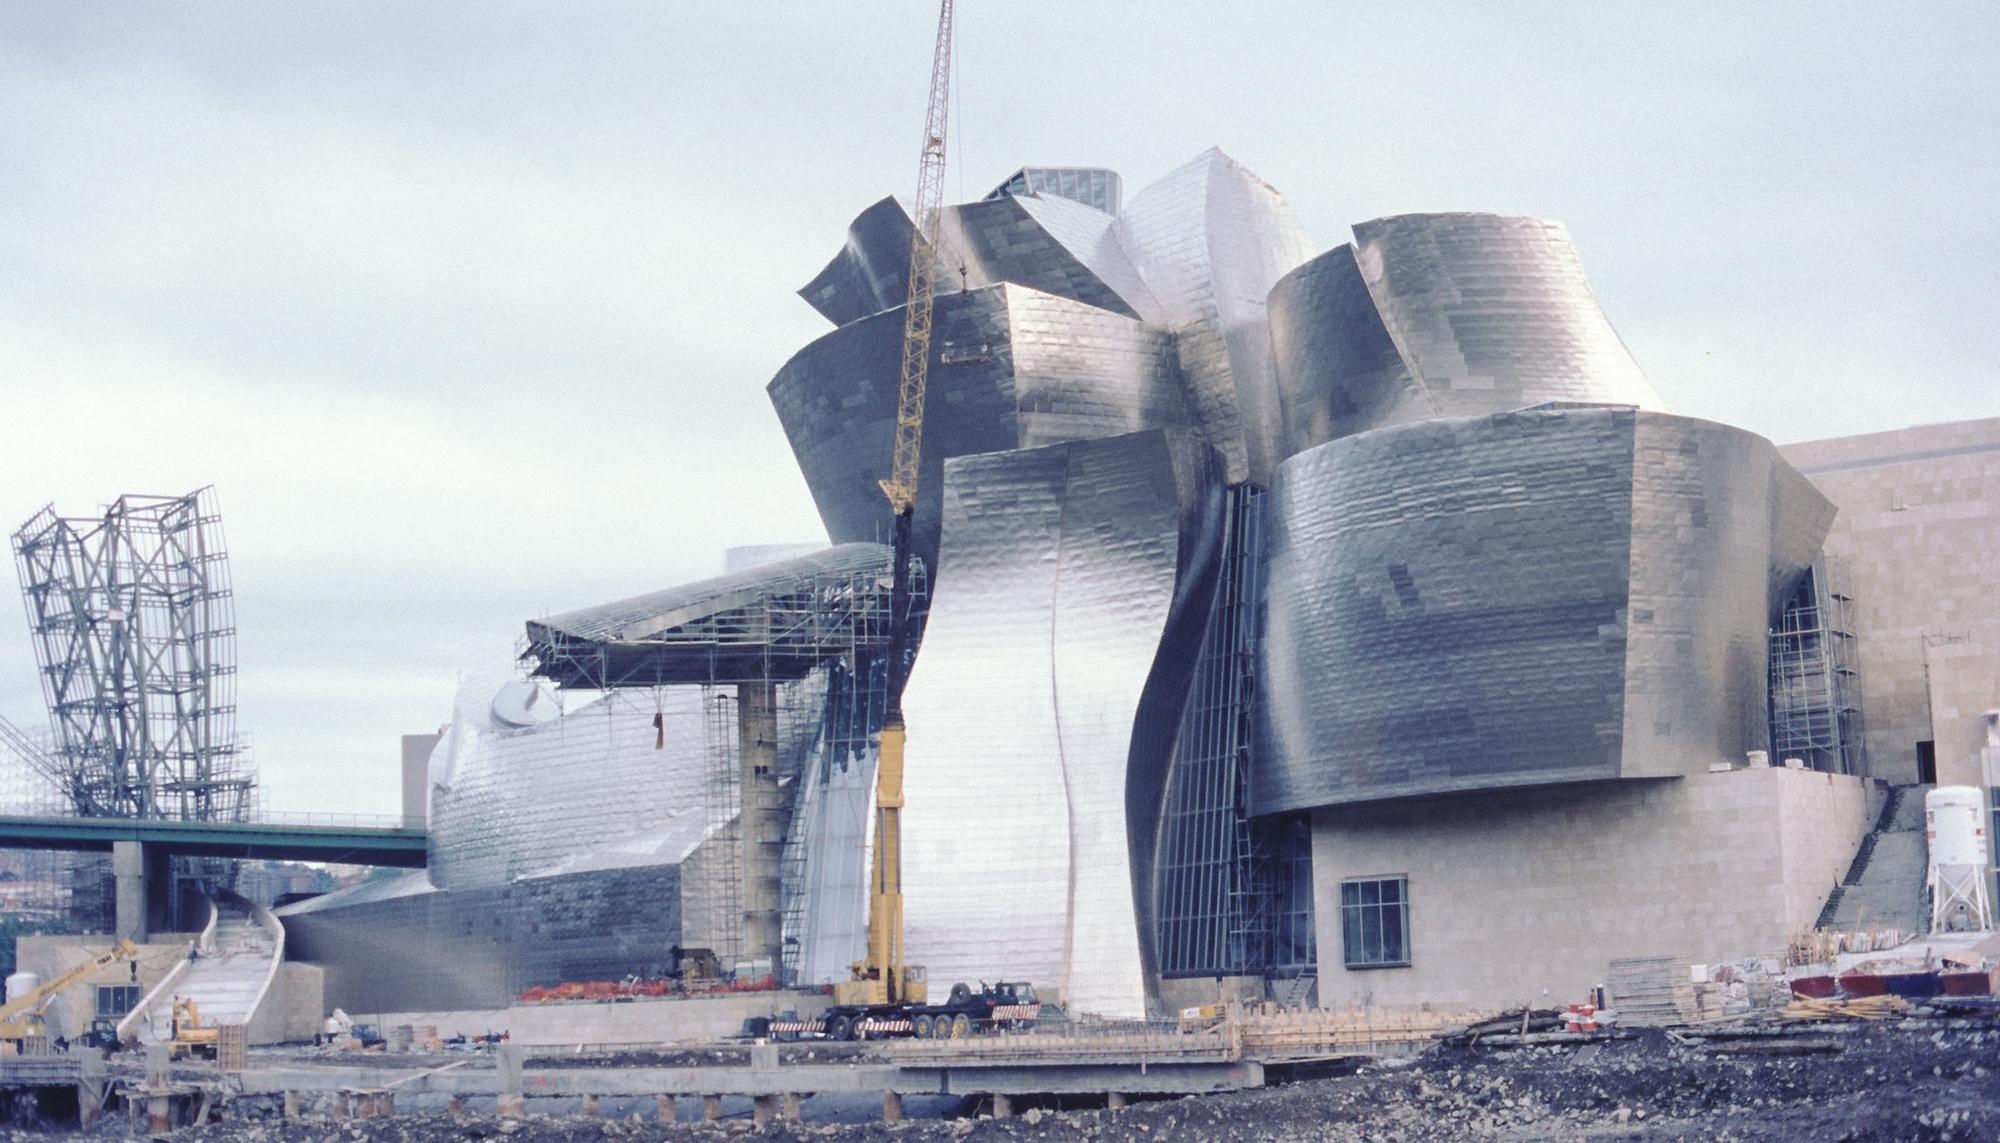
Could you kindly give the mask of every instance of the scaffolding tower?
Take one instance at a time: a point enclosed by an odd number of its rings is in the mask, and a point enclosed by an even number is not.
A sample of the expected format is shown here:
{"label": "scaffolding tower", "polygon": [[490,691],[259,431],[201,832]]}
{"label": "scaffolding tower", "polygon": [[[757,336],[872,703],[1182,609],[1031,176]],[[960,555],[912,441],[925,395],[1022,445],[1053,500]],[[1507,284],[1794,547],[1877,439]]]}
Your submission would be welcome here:
{"label": "scaffolding tower", "polygon": [[1853,602],[1836,564],[1824,556],[1815,562],[1783,607],[1769,638],[1769,677],[1771,749],[1774,762],[1796,757],[1813,770],[1845,774],[1865,774],[1858,677],[1859,659],[1852,618]]}
{"label": "scaffolding tower", "polygon": [[83,816],[238,822],[247,816],[253,781],[243,764],[234,724],[234,620],[227,560],[212,487],[181,497],[124,495],[95,517],[63,517],[47,506],[13,534],[13,545],[54,737],[49,753],[56,763],[61,792],[71,811]]}
{"label": "scaffolding tower", "polygon": [[[691,896],[724,921],[710,933],[718,955],[765,973],[796,967],[797,929],[804,917],[803,848],[793,828],[803,785],[824,780],[824,764],[814,760],[812,774],[800,774],[801,762],[829,754],[824,742],[817,751],[785,749],[785,744],[815,739],[826,731],[831,677],[838,672],[874,677],[870,664],[886,653],[892,621],[920,627],[927,593],[922,564],[911,561],[912,604],[902,617],[891,617],[890,548],[874,544],[846,544],[661,592],[528,623],[523,657],[531,672],[567,688],[608,689],[694,685],[704,689],[704,807],[713,840],[688,874]],[[880,730],[881,701],[860,703],[871,734]]]}

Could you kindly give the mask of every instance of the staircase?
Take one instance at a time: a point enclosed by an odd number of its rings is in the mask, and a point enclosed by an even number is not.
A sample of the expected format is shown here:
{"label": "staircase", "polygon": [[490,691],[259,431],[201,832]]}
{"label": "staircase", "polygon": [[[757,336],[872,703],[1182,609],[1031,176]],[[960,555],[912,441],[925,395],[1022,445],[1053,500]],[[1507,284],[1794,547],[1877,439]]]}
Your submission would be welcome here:
{"label": "staircase", "polygon": [[1311,1007],[1314,997],[1314,986],[1316,982],[1316,967],[1307,964],[1296,978],[1271,980],[1268,987],[1272,1002],[1286,1009],[1301,1009]]}
{"label": "staircase", "polygon": [[227,895],[217,902],[217,921],[208,951],[201,952],[171,984],[171,995],[163,996],[151,1007],[141,1039],[151,1042],[166,1042],[172,1038],[173,997],[189,998],[198,1006],[202,1025],[247,1024],[261,999],[279,950],[274,935],[261,923],[247,901]]}
{"label": "staircase", "polygon": [[1925,894],[1928,854],[1925,833],[1925,795],[1931,786],[1893,786],[1872,832],[1865,837],[1843,881],[1831,893],[1817,921],[1816,929],[1838,931],[1890,926],[1919,934],[1928,931],[1929,909]]}

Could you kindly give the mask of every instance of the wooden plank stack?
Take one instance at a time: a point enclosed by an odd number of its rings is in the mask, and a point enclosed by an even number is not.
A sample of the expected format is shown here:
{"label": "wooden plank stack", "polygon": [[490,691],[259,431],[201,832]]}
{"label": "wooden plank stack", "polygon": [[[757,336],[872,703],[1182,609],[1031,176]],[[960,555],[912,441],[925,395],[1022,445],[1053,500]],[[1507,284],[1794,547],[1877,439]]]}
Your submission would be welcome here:
{"label": "wooden plank stack", "polygon": [[1696,998],[1692,982],[1690,957],[1682,956],[1612,959],[1609,968],[1609,987],[1612,994],[1611,1007],[1617,1012],[1620,1025],[1628,1027],[1666,1027],[1689,1023],[1696,1015]]}
{"label": "wooden plank stack", "polygon": [[1784,1009],[1783,1015],[1786,1020],[1803,1021],[1851,1020],[1878,1021],[1907,1012],[1910,1006],[1902,998],[1892,995],[1877,995],[1848,999],[1796,999]]}

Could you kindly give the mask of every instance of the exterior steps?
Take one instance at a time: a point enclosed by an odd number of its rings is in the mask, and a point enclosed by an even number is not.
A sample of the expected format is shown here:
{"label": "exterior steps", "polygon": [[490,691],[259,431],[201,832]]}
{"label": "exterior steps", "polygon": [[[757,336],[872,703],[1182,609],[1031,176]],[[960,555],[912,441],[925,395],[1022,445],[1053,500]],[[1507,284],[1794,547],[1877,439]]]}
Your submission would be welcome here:
{"label": "exterior steps", "polygon": [[[173,996],[191,999],[198,1006],[203,1025],[248,1024],[278,951],[272,935],[240,901],[224,900],[217,904],[218,916],[210,951],[201,953],[172,987]],[[173,997],[165,997],[150,1010],[144,1040],[164,1043],[172,1038]]]}
{"label": "exterior steps", "polygon": [[1843,881],[1829,896],[1816,924],[1817,929],[1835,931],[1890,927],[1921,933],[1928,930],[1929,909],[1925,889],[1928,855],[1924,820],[1926,785],[1893,787],[1872,832],[1865,837]]}

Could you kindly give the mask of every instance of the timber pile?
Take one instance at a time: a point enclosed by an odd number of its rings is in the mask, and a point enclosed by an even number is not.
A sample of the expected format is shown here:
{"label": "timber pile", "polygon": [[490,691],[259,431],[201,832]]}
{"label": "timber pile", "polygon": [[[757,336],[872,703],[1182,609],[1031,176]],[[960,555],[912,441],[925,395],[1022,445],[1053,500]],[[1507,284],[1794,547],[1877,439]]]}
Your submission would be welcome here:
{"label": "timber pile", "polygon": [[970,1061],[993,1059],[1069,1059],[1102,1057],[1165,1058],[1225,1055],[1233,1058],[1230,1041],[1213,1028],[1185,1036],[1176,1031],[1055,1034],[1045,1032],[939,1040],[905,1039],[885,1041],[880,1048],[888,1057],[915,1062]]}
{"label": "timber pile", "polygon": [[1891,926],[1847,931],[1814,931],[1795,933],[1788,945],[1786,960],[1787,967],[1801,967],[1832,962],[1839,954],[1859,952],[1879,952],[1897,947],[1915,938],[1915,934]]}
{"label": "timber pile", "polygon": [[1449,1028],[1460,1026],[1464,1017],[1424,1012],[1391,1013],[1330,1010],[1308,1010],[1249,1015],[1235,1020],[1235,1031],[1245,1052],[1261,1055],[1301,1055],[1332,1054],[1375,1046],[1429,1042]]}
{"label": "timber pile", "polygon": [[1692,982],[1690,958],[1684,956],[1613,959],[1609,967],[1611,1006],[1618,1013],[1620,1025],[1640,1027],[1667,1027],[1686,1023],[1695,1017],[1696,999]]}
{"label": "timber pile", "polygon": [[1567,1025],[1564,1013],[1553,1009],[1519,1009],[1444,1032],[1437,1037],[1442,1044],[1454,1047],[1468,1047],[1495,1036],[1504,1036],[1520,1039],[1536,1034],[1551,1035],[1560,1033]]}
{"label": "timber pile", "polygon": [[1909,1004],[1900,997],[1885,994],[1848,999],[1796,999],[1783,1010],[1783,1019],[1790,1021],[1862,1020],[1880,1021],[1909,1011]]}

